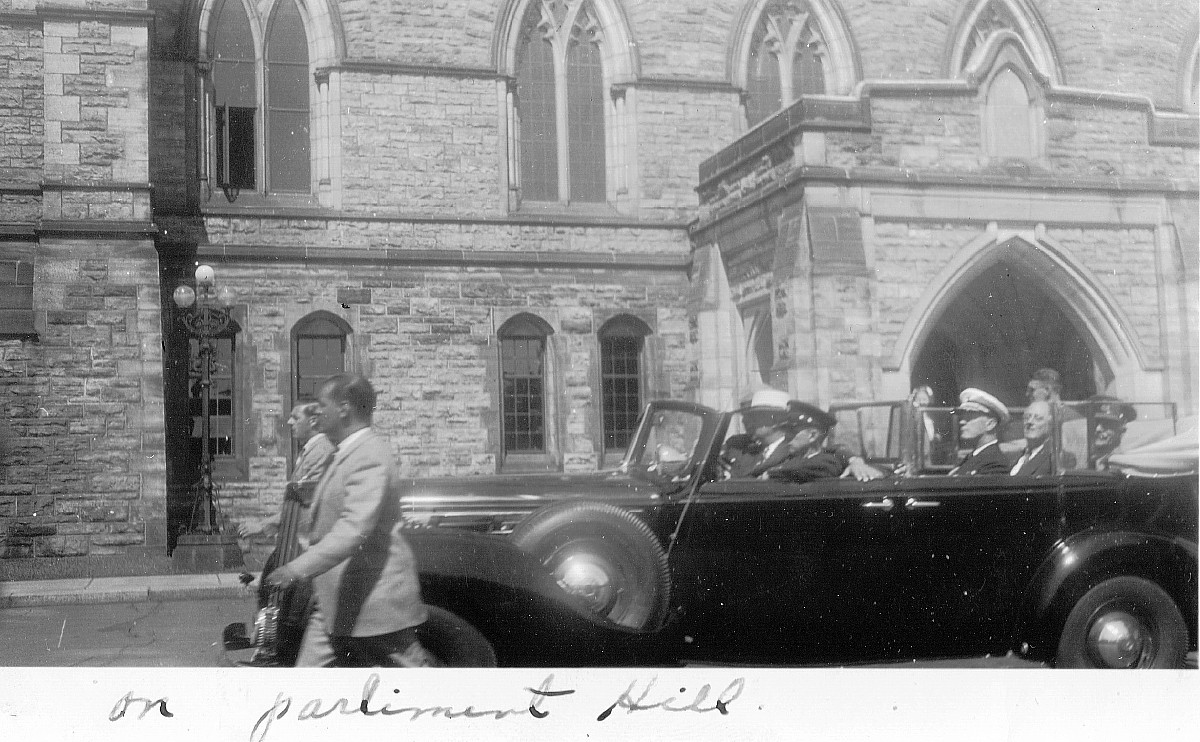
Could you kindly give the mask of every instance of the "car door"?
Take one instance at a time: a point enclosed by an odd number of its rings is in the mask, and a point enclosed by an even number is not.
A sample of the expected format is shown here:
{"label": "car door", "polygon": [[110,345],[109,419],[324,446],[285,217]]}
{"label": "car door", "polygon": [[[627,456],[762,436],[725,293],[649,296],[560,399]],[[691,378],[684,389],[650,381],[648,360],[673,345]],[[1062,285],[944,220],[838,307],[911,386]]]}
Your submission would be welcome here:
{"label": "car door", "polygon": [[684,607],[681,617],[686,657],[699,661],[766,663],[839,662],[879,657],[888,639],[883,612],[891,560],[896,551],[893,511],[896,505],[884,482],[861,483],[840,479],[800,485],[756,480],[714,482],[702,486],[682,511],[682,521],[670,551],[676,602]]}
{"label": "car door", "polygon": [[935,475],[897,481],[894,488],[896,541],[904,547],[891,557],[894,577],[904,589],[890,592],[891,602],[889,609],[894,651],[898,657],[974,655],[1011,649],[1011,630],[1023,593],[1034,571],[1054,542],[1059,526],[1059,477],[962,476]]}

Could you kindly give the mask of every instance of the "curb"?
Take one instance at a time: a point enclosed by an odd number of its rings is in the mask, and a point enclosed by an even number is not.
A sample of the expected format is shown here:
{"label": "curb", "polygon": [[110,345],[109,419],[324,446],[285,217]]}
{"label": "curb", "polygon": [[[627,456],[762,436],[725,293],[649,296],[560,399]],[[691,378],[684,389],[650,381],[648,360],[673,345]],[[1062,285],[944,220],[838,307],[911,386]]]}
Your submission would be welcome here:
{"label": "curb", "polygon": [[186,575],[163,575],[132,577],[90,578],[0,583],[0,609],[48,606],[157,601],[244,598],[253,596],[253,590],[242,584],[237,573],[224,574]]}

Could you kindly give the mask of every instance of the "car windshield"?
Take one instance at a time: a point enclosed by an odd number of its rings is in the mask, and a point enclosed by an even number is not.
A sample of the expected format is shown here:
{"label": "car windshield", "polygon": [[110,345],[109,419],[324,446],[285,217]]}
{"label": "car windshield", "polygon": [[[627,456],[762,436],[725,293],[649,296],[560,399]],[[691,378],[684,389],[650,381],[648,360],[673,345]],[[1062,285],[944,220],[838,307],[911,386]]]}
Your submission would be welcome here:
{"label": "car windshield", "polygon": [[694,410],[650,405],[644,415],[635,440],[622,466],[631,473],[644,476],[659,484],[684,482],[689,479],[704,457],[698,451],[704,420],[703,415]]}

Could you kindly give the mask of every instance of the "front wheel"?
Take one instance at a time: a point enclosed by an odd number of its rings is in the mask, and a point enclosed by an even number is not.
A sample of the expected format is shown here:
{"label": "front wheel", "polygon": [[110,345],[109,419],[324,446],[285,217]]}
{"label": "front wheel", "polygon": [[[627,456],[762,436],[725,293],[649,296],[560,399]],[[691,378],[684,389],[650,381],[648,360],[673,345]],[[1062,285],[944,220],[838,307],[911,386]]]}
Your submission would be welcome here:
{"label": "front wheel", "polygon": [[567,500],[550,505],[533,513],[514,529],[510,537],[518,547],[542,563],[562,588],[594,613],[620,625],[636,629],[657,627],[667,614],[670,592],[670,576],[666,554],[650,527],[633,513],[608,503]]}
{"label": "front wheel", "polygon": [[1169,595],[1153,582],[1138,577],[1124,576],[1105,580],[1088,591],[1072,608],[1065,622],[1057,650],[1055,666],[1061,668],[1178,668],[1183,666],[1188,643],[1187,627],[1181,613]]}

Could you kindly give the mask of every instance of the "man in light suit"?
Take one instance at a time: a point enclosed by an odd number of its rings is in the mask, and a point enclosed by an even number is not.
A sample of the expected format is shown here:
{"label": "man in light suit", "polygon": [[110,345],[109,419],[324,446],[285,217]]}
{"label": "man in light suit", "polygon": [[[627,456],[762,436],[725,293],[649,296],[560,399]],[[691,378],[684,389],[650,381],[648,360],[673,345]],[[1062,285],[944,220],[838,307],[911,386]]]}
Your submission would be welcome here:
{"label": "man in light suit", "polygon": [[[293,439],[301,446],[285,489],[285,499],[299,502],[306,510],[311,505],[316,484],[324,470],[329,454],[334,450],[334,446],[323,433],[317,432],[315,424],[319,406],[316,401],[302,400],[295,404],[286,423],[290,427]],[[251,521],[240,523],[238,527],[239,536],[247,539],[259,534],[274,537],[281,523],[281,513],[277,512],[257,522]]]}
{"label": "man in light suit", "polygon": [[[277,544],[263,566],[262,576],[267,576],[283,561],[287,561],[308,543],[307,530],[311,523],[311,506],[317,485],[335,447],[327,436],[316,431],[315,423],[319,406],[316,401],[302,400],[295,404],[287,421],[294,439],[301,447],[285,490],[284,501],[277,512],[257,523],[252,521],[239,524],[239,535],[244,539],[263,533],[274,538]],[[308,619],[312,590],[308,581],[298,581],[292,590],[276,591],[264,580],[260,580],[257,591],[259,609],[274,602],[279,610],[278,639],[274,647],[260,647],[249,664],[256,666],[294,665]],[[246,573],[241,579],[248,582],[252,577]]]}
{"label": "man in light suit", "polygon": [[312,578],[316,605],[305,631],[296,666],[305,667],[382,665],[412,667],[438,664],[417,640],[416,628],[428,618],[427,610],[421,599],[415,557],[400,531],[399,479],[388,442],[370,428],[376,395],[368,380],[358,375],[340,374],[326,381],[318,396],[318,427],[337,447],[332,460],[318,484],[314,500],[309,546],[301,555],[269,574],[267,581],[284,587],[300,579]]}

